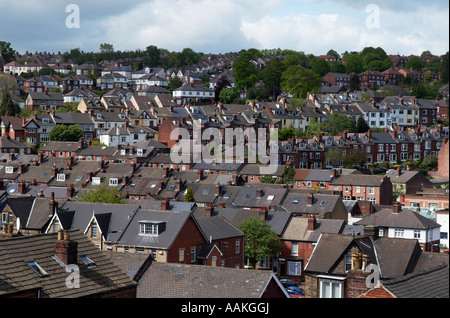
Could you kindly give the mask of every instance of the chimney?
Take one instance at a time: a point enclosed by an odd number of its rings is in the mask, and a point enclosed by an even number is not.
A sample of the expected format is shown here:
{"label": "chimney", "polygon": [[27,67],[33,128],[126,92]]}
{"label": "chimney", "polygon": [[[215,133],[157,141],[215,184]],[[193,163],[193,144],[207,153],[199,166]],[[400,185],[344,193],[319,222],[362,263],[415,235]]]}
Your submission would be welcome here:
{"label": "chimney", "polygon": [[131,173],[134,174],[136,170],[136,165],[133,161],[130,165],[131,167]]}
{"label": "chimney", "polygon": [[0,190],[4,190],[4,183],[2,178],[0,178]]}
{"label": "chimney", "polygon": [[316,223],[316,218],[313,216],[312,216],[308,217],[308,219],[307,230],[312,231],[314,231]]}
{"label": "chimney", "polygon": [[398,202],[394,202],[393,205],[393,210],[392,208],[393,213],[398,213],[402,211],[402,207],[401,203],[397,201]]}
{"label": "chimney", "polygon": [[19,194],[23,194],[25,191],[25,186],[26,188],[25,183],[23,179],[18,185],[18,192]]}
{"label": "chimney", "polygon": [[398,178],[401,174],[401,167],[399,166],[396,170],[396,175]]}
{"label": "chimney", "polygon": [[367,135],[369,139],[372,138],[372,134],[371,129],[368,129],[367,134]]}
{"label": "chimney", "polygon": [[307,201],[307,205],[313,205],[314,200],[314,196],[313,193],[308,193]]}
{"label": "chimney", "polygon": [[14,159],[14,153],[9,153],[9,161],[13,161]]}
{"label": "chimney", "polygon": [[58,207],[58,203],[55,201],[54,192],[51,192],[51,197],[49,203],[49,217],[53,216],[55,212],[55,208],[56,210]]}
{"label": "chimney", "polygon": [[71,198],[73,195],[74,190],[74,186],[72,183],[67,189],[67,198]]}
{"label": "chimney", "polygon": [[260,219],[263,220],[267,220],[268,214],[268,208],[266,207],[262,207],[261,210],[258,211]]}
{"label": "chimney", "polygon": [[67,167],[70,171],[73,165],[74,159],[72,155],[68,158]]}
{"label": "chimney", "polygon": [[209,218],[210,217],[213,215],[214,209],[212,204],[207,204],[205,208],[205,217]]}
{"label": "chimney", "polygon": [[78,149],[83,149],[84,147],[84,143],[82,138],[80,138],[78,142]]}
{"label": "chimney", "polygon": [[196,181],[198,182],[201,181],[201,180],[203,176],[203,171],[204,170],[201,169],[197,170],[197,177]]}
{"label": "chimney", "polygon": [[220,184],[217,184],[215,188],[215,195],[218,196],[219,196],[221,191],[221,187]]}
{"label": "chimney", "polygon": [[24,173],[24,165],[22,161],[22,159],[21,159],[18,167],[18,171],[20,174]]}
{"label": "chimney", "polygon": [[69,232],[60,230],[58,233],[58,239],[54,246],[55,248],[55,255],[64,265],[77,264],[77,258],[78,250],[77,252],[78,243],[75,241],[71,241],[70,238]]}
{"label": "chimney", "polygon": [[263,190],[261,189],[256,189],[256,198],[259,199],[263,197]]}
{"label": "chimney", "polygon": [[41,151],[39,151],[37,158],[37,160],[38,164],[42,164],[43,160],[43,152]]}
{"label": "chimney", "polygon": [[161,201],[161,210],[165,211],[169,210],[169,201],[167,199],[163,199],[165,200]]}
{"label": "chimney", "polygon": [[378,239],[379,237],[379,227],[374,225],[368,225],[364,227],[364,235],[367,236],[371,237],[374,241]]}
{"label": "chimney", "polygon": [[52,175],[55,179],[57,174],[57,169],[56,164],[53,164],[52,171]]}

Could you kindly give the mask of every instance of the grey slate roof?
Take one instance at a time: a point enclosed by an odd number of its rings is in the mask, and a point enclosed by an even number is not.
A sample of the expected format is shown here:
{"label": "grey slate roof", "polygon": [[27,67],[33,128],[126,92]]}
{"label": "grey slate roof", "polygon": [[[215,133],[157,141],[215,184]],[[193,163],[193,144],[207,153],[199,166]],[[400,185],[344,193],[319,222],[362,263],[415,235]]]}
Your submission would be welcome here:
{"label": "grey slate roof", "polygon": [[[77,263],[80,273],[80,288],[66,288],[66,280],[68,276],[65,268],[52,258],[55,254],[54,245],[57,240],[57,233],[32,235],[0,240],[0,292],[0,296],[20,292],[39,289],[41,298],[76,298],[102,294],[110,291],[137,286],[131,279],[107,257],[84,235],[79,231],[70,231],[70,239],[78,242],[78,255],[84,254],[96,264],[95,268],[90,269],[78,258]],[[25,261],[33,258],[49,275],[41,278]]]}
{"label": "grey slate roof", "polygon": [[398,213],[393,213],[392,209],[387,209],[382,209],[365,217],[359,221],[355,222],[354,225],[375,225],[383,227],[392,227],[399,228],[418,229],[423,230],[436,228],[441,226],[432,220],[410,210],[403,210]]}
{"label": "grey slate roof", "polygon": [[223,239],[226,238],[239,236],[243,236],[245,234],[235,226],[220,215],[216,216],[208,217],[200,217],[196,218],[198,224],[201,230],[205,234],[205,239],[209,240],[210,237],[213,240]]}
{"label": "grey slate roof", "polygon": [[[186,212],[158,211],[152,211],[138,210],[134,215],[127,228],[126,228],[118,241],[118,245],[153,248],[160,249],[167,249],[171,247],[179,232],[190,216],[190,213]],[[148,221],[165,222],[165,230],[158,235],[139,235],[139,221]]]}
{"label": "grey slate roof", "polygon": [[289,297],[275,276],[271,271],[259,271],[219,267],[152,262],[151,266],[147,270],[139,281],[137,296],[139,298],[259,298],[263,295],[267,285],[273,280],[278,284],[287,297]]}
{"label": "grey slate roof", "polygon": [[386,281],[380,281],[381,284],[398,298],[449,298],[449,269],[448,264],[443,264],[428,270],[410,274],[402,277]]}

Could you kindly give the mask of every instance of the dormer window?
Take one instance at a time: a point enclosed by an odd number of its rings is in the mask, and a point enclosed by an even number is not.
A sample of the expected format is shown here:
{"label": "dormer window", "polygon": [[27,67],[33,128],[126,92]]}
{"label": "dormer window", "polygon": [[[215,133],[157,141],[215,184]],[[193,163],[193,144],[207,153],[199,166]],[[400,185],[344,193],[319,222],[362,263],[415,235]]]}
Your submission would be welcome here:
{"label": "dormer window", "polygon": [[93,177],[92,180],[92,184],[95,185],[99,185],[101,180],[100,177]]}
{"label": "dormer window", "polygon": [[300,148],[304,149],[305,147],[306,149],[306,144],[303,142],[300,143]]}
{"label": "dormer window", "polygon": [[57,174],[57,181],[65,181],[65,174]]}
{"label": "dormer window", "polygon": [[8,166],[6,167],[5,168],[5,172],[9,174],[13,173],[14,169],[13,167]]}
{"label": "dormer window", "polygon": [[139,224],[139,235],[158,235],[163,232],[165,231],[166,223],[167,222],[157,221],[140,221]]}
{"label": "dormer window", "polygon": [[112,186],[117,186],[118,184],[118,178],[110,178],[109,181],[109,185]]}

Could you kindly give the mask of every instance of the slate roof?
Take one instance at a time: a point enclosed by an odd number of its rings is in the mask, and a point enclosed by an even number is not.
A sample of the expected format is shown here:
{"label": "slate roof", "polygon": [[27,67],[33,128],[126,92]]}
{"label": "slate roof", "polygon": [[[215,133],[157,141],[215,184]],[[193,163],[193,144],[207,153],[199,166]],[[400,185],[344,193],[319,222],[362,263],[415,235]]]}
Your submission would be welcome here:
{"label": "slate roof", "polygon": [[410,274],[402,277],[386,281],[379,282],[388,290],[398,298],[449,298],[449,269],[448,264],[443,264],[439,266],[431,268],[428,270]]}
{"label": "slate roof", "polygon": [[[55,253],[54,245],[57,240],[57,233],[32,235],[0,240],[0,283],[0,296],[36,289],[40,290],[40,298],[76,298],[102,294],[111,291],[136,286],[136,284],[80,231],[69,231],[70,239],[78,242],[78,255],[85,254],[96,264],[96,268],[87,268],[86,264],[78,258],[77,263],[80,275],[80,288],[66,288],[67,275],[66,268],[60,265],[53,257]],[[25,262],[32,259],[46,271],[49,275],[41,277]]]}
{"label": "slate roof", "polygon": [[344,220],[326,219],[316,219],[316,223],[315,227],[313,231],[308,230],[308,218],[302,217],[293,217],[290,221],[285,230],[281,238],[283,240],[298,241],[317,242],[321,233],[341,233],[344,227]]}
{"label": "slate roof", "polygon": [[330,185],[351,185],[370,186],[377,187],[381,185],[383,181],[383,177],[382,176],[374,175],[363,175],[353,174],[351,175],[340,175],[330,182]]}
{"label": "slate roof", "polygon": [[309,193],[293,191],[290,191],[286,196],[281,205],[288,211],[293,213],[314,214],[321,214],[333,211],[336,206],[341,198],[339,195],[321,194],[313,193],[313,204],[308,206],[308,197]]}
{"label": "slate roof", "polygon": [[287,297],[289,297],[275,276],[271,271],[259,271],[219,267],[153,262],[140,280],[137,295],[138,298],[260,298],[263,294],[269,282],[273,279],[278,284]]}
{"label": "slate roof", "polygon": [[[213,240],[217,240],[226,238],[239,236],[243,236],[245,234],[241,230],[228,221],[220,215],[209,217],[196,217],[196,220],[201,230],[205,234],[205,239],[209,240],[210,238]],[[199,209],[204,210],[204,208],[196,208]]]}
{"label": "slate roof", "polygon": [[[138,210],[134,215],[132,219],[118,241],[118,245],[153,248],[156,249],[168,249],[171,247],[180,231],[190,216],[190,213],[186,212],[160,211],[154,211]],[[139,235],[139,221],[148,221],[165,222],[165,230],[157,235]]]}
{"label": "slate roof", "polygon": [[386,209],[382,209],[365,217],[359,221],[355,222],[354,225],[376,225],[382,227],[399,228],[418,229],[423,230],[437,228],[441,226],[432,220],[421,215],[411,210],[404,209],[397,213],[393,213],[392,208],[388,208]]}
{"label": "slate roof", "polygon": [[[284,198],[287,192],[287,189],[279,187],[260,186],[259,188],[245,186],[240,189],[233,202],[236,207],[247,207],[252,208],[276,206],[280,205]],[[262,197],[257,199],[256,194],[258,189],[262,189]]]}

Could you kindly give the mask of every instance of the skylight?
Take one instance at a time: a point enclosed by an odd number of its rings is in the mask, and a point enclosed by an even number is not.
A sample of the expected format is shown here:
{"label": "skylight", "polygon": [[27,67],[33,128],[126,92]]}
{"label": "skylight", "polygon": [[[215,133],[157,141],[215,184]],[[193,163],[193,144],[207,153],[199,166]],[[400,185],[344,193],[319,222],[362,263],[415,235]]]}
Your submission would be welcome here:
{"label": "skylight", "polygon": [[88,268],[93,268],[97,267],[94,261],[93,261],[88,257],[85,255],[81,255],[79,256],[82,261],[86,264]]}
{"label": "skylight", "polygon": [[269,195],[267,198],[268,201],[272,201],[274,199],[274,195]]}
{"label": "skylight", "polygon": [[48,274],[37,262],[33,260],[28,260],[30,261],[26,261],[26,262],[38,275],[42,277],[44,276],[48,276]]}
{"label": "skylight", "polygon": [[206,189],[203,191],[203,195],[208,195],[210,193],[211,189]]}

